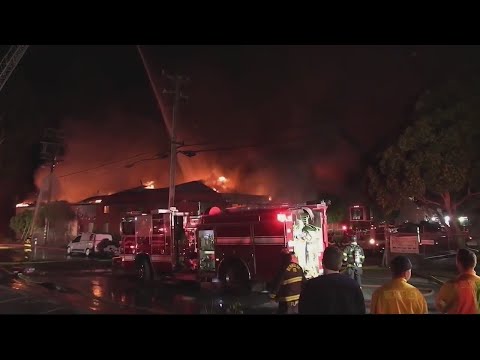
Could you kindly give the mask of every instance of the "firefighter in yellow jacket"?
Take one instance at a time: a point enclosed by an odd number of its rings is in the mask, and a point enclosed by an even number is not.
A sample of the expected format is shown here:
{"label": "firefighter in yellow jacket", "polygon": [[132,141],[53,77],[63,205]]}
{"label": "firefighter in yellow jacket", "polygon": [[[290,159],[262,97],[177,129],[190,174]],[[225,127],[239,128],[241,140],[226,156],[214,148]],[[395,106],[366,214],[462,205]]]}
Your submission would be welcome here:
{"label": "firefighter in yellow jacket", "polygon": [[279,303],[278,314],[294,314],[298,313],[298,304],[303,283],[305,280],[304,272],[297,259],[293,253],[283,250],[282,257],[282,266],[273,287],[272,296]]}
{"label": "firefighter in yellow jacket", "polygon": [[31,237],[27,237],[24,241],[24,255],[25,261],[29,261],[31,257],[32,247],[32,241]]}

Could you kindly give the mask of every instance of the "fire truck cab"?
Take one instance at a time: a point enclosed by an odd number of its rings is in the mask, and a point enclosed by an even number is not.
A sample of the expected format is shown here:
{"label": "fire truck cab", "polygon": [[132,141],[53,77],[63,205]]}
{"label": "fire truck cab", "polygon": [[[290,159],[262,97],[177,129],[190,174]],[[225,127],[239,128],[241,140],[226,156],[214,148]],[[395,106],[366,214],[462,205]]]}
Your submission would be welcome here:
{"label": "fire truck cab", "polygon": [[343,243],[344,245],[350,243],[351,236],[356,235],[358,244],[365,250],[378,251],[382,249],[382,243],[377,239],[376,228],[374,224],[372,212],[370,208],[364,205],[354,205],[349,208],[349,225],[347,229],[345,229]]}
{"label": "fire truck cab", "polygon": [[295,253],[300,265],[304,270],[307,278],[312,278],[323,274],[322,261],[323,252],[328,245],[326,203],[291,207],[287,206],[254,209],[248,208],[238,208],[228,209],[213,215],[202,216],[197,227],[197,238],[199,261],[199,277],[217,279],[225,285],[245,286],[254,282],[259,282],[267,285],[273,281],[280,270],[282,249],[286,248]]}

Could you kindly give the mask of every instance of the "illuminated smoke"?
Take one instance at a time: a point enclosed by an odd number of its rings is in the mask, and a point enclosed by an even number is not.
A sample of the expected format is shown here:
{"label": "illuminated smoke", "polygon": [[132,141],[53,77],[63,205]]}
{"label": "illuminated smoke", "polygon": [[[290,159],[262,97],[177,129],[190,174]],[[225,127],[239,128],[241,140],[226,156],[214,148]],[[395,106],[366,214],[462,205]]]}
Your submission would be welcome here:
{"label": "illuminated smoke", "polygon": [[[318,116],[312,119],[312,109],[322,103],[335,103],[342,112],[339,123],[355,119],[362,125],[356,137],[366,142],[385,129],[376,129],[372,124],[379,119],[390,119],[390,113],[399,113],[398,94],[387,100],[382,92],[375,97],[363,91],[365,81],[356,81],[356,88],[343,85],[349,83],[352,73],[344,71],[347,66],[331,54],[340,50],[329,48],[322,51],[309,47],[263,49],[255,55],[241,47],[232,48],[227,56],[243,60],[236,65],[223,59],[214,47],[198,49],[194,62],[191,55],[168,57],[169,53],[186,50],[169,48],[157,56],[152,48],[145,49],[151,77],[157,84],[157,91],[168,85],[161,81],[161,69],[188,75],[193,80],[184,89],[190,100],[181,104],[177,135],[178,139],[187,143],[211,142],[212,147],[234,144],[260,144],[275,140],[279,142],[292,137],[302,140],[294,146],[269,146],[237,150],[199,153],[191,158],[178,154],[177,183],[200,180],[222,192],[238,192],[271,196],[275,200],[292,197],[296,201],[311,199],[321,190],[341,191],[347,173],[358,165],[357,150],[342,143],[322,125],[331,120]],[[64,124],[68,146],[64,161],[57,166],[55,172],[59,182],[58,198],[75,201],[99,194],[107,194],[143,185],[153,180],[155,188],[168,187],[168,159],[140,162],[130,168],[124,167],[134,159],[88,171],[83,170],[145,152],[149,154],[138,159],[150,158],[156,154],[169,152],[168,123],[153,104],[157,113],[145,115],[132,100],[128,112],[119,99],[94,113],[65,119]],[[142,97],[155,99],[137,51],[133,50],[139,77],[146,77]],[[36,175],[36,184],[40,185],[49,169],[40,169]],[[171,114],[172,100],[164,97],[163,112]],[[388,104],[388,112],[371,114],[371,108],[377,109],[383,104]],[[383,75],[384,81],[377,88],[381,89],[390,86],[392,79]],[[351,69],[358,62],[356,58],[344,56]],[[255,71],[244,73],[251,66],[255,66]],[[218,179],[223,176],[227,181],[218,183]],[[125,95],[125,104],[131,99]],[[64,177],[75,172],[79,174]]]}

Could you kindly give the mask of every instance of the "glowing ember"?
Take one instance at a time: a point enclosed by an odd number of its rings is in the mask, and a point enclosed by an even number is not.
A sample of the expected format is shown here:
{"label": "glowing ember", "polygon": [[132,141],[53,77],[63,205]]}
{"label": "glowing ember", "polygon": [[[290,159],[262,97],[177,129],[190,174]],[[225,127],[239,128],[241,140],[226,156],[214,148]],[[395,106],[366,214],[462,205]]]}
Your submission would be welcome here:
{"label": "glowing ember", "polygon": [[272,197],[270,195],[268,198],[269,201],[272,201]]}
{"label": "glowing ember", "polygon": [[28,207],[31,205],[27,203],[18,203],[20,204],[16,204],[16,206],[17,208]]}
{"label": "glowing ember", "polygon": [[154,186],[154,181],[149,181],[145,183],[144,187],[147,189],[152,189],[156,188]]}
{"label": "glowing ember", "polygon": [[227,180],[224,176],[220,176],[217,180],[218,182],[223,183],[227,182]]}
{"label": "glowing ember", "polygon": [[214,186],[212,189],[217,192],[219,192]]}

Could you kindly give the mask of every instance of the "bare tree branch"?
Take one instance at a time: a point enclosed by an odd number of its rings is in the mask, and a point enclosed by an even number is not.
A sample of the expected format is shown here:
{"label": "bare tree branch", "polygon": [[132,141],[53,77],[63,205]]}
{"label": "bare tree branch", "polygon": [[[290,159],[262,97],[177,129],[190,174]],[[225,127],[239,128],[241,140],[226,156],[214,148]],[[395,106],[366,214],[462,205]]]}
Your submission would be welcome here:
{"label": "bare tree branch", "polygon": [[430,200],[427,199],[423,197],[418,197],[418,199],[426,204],[436,205],[442,208],[443,208],[443,205],[437,202]]}
{"label": "bare tree branch", "polygon": [[472,193],[470,187],[469,187],[467,191],[467,194],[458,202],[454,205],[457,207],[461,205],[463,203],[468,199],[472,197],[480,195],[480,192],[476,192]]}

